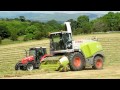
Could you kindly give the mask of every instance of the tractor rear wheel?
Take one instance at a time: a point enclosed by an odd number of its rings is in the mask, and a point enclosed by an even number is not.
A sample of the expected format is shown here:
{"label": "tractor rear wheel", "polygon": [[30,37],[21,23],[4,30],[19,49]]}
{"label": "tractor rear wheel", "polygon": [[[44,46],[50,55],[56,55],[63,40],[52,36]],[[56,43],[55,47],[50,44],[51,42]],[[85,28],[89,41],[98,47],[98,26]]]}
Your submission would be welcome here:
{"label": "tractor rear wheel", "polygon": [[93,61],[93,65],[92,68],[95,69],[102,69],[103,67],[103,57],[99,56],[96,56]]}
{"label": "tractor rear wheel", "polygon": [[20,67],[18,62],[15,66],[15,70],[20,70]]}
{"label": "tractor rear wheel", "polygon": [[32,63],[28,63],[26,69],[26,70],[31,71],[35,68],[34,67]]}
{"label": "tractor rear wheel", "polygon": [[37,64],[34,64],[34,69],[39,69],[41,65],[41,63]]}
{"label": "tractor rear wheel", "polygon": [[73,71],[77,71],[81,70],[85,68],[85,60],[82,54],[78,52],[73,53],[69,54],[69,57],[68,55],[70,69]]}

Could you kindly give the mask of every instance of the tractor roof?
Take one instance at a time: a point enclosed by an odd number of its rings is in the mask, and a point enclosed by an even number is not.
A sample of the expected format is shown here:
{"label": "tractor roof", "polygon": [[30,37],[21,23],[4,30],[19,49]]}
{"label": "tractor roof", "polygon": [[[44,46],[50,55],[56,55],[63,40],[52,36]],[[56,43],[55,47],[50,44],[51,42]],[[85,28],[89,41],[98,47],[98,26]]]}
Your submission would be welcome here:
{"label": "tractor roof", "polygon": [[56,34],[65,33],[69,33],[66,31],[62,31],[60,32],[56,32],[50,33],[50,35],[52,34]]}

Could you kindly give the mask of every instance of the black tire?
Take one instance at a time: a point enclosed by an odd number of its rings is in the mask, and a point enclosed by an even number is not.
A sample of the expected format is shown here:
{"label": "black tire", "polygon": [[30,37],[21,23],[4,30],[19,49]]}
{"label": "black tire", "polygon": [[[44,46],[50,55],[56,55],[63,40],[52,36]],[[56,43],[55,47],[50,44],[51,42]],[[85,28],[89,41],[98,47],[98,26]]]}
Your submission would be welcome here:
{"label": "black tire", "polygon": [[32,71],[34,68],[33,64],[32,63],[28,63],[26,67],[27,72],[28,71]]}
{"label": "black tire", "polygon": [[93,61],[93,65],[92,68],[95,69],[100,70],[98,69],[103,69],[103,57],[99,56],[96,56]]}
{"label": "black tire", "polygon": [[84,64],[83,69],[84,71],[86,67],[86,66]]}
{"label": "black tire", "polygon": [[15,70],[20,70],[20,67],[18,62],[15,66]]}
{"label": "black tire", "polygon": [[[70,53],[68,57],[69,61],[69,65],[71,70],[73,71],[77,71],[81,70],[85,68],[85,60],[82,54],[78,52],[74,52],[76,53]],[[76,61],[77,59],[77,63]]]}
{"label": "black tire", "polygon": [[41,63],[37,64],[33,63],[34,67],[34,69],[39,69],[41,65]]}
{"label": "black tire", "polygon": [[41,67],[35,67],[35,69],[39,69]]}

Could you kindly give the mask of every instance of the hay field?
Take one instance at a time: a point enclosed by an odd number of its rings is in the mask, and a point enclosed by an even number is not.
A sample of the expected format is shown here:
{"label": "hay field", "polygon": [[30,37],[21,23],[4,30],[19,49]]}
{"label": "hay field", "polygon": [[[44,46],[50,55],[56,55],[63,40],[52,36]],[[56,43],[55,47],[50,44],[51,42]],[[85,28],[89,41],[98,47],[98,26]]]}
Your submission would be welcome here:
{"label": "hay field", "polygon": [[[15,64],[20,60],[21,60],[21,58],[25,57],[25,53],[24,49],[29,49],[30,47],[43,46],[48,48],[47,50],[49,54],[49,40],[46,39],[44,40],[35,41],[25,42],[18,44],[13,44],[0,46],[0,78],[73,78],[79,79],[80,78],[120,78],[120,33],[115,33],[113,34],[99,34],[85,35],[81,35],[73,36],[73,39],[76,40],[76,39],[89,38],[95,36],[97,36],[99,41],[100,41],[103,46],[105,57],[106,57],[104,65],[104,69],[102,70],[91,70],[89,67],[88,69],[76,72],[71,72],[71,71],[63,73],[58,72],[54,71],[57,66],[58,65],[54,64],[41,65],[41,69],[37,70],[34,70],[30,72],[26,71],[15,71],[14,68]],[[44,77],[43,76],[44,73]]]}

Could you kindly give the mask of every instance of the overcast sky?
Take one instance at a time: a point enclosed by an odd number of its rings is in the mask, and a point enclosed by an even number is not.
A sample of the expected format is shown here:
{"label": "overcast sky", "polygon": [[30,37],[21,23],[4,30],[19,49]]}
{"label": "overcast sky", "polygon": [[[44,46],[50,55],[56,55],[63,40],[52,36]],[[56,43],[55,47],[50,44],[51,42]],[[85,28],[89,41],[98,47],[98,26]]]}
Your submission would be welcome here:
{"label": "overcast sky", "polygon": [[116,12],[114,13],[119,12],[120,12],[120,11],[0,11],[1,12],[16,12],[20,13],[18,12],[26,13],[24,12],[28,13],[26,12],[39,13],[47,13],[52,14],[57,12],[62,13],[67,13],[71,14],[76,13],[101,13],[105,14],[109,12]]}

